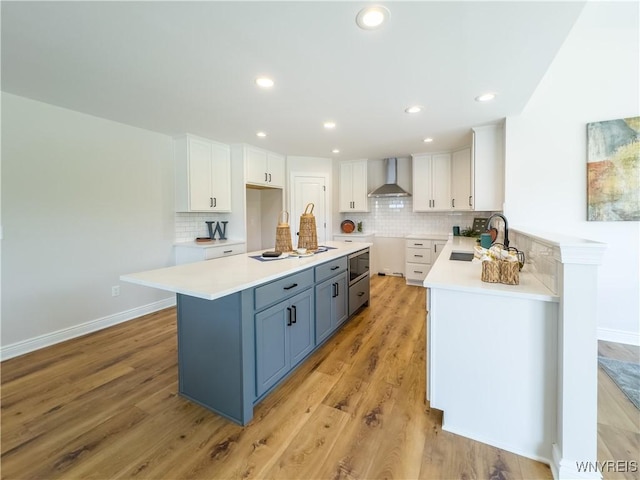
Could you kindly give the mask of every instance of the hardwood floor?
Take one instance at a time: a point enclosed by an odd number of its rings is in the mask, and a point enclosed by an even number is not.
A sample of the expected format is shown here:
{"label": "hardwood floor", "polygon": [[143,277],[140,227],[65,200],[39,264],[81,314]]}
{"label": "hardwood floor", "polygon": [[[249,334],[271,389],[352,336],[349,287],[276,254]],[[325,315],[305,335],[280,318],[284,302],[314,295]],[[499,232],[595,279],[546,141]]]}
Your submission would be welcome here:
{"label": "hardwood floor", "polygon": [[[601,367],[598,367],[598,461],[603,462],[614,461],[631,462],[636,461],[636,471],[626,471],[626,464],[620,468],[613,467],[608,469],[620,471],[604,472],[604,479],[640,479],[640,457],[640,412],[610,378]],[[599,341],[598,348],[598,355],[623,361],[640,362],[640,347],[609,342]]]}
{"label": "hardwood floor", "polygon": [[[415,479],[546,479],[552,477],[548,466],[441,430],[441,412],[429,408],[424,399],[425,373],[424,289],[405,286],[403,278],[375,276],[372,280],[372,307],[364,310],[311,356],[289,379],[256,407],[254,420],[244,429],[177,395],[176,309],[169,309],[2,363],[1,427],[1,466],[3,479],[108,478],[175,479],[190,478],[369,479],[380,478]],[[638,418],[616,393],[616,387],[603,380],[600,374],[600,459],[623,459],[638,452]]]}

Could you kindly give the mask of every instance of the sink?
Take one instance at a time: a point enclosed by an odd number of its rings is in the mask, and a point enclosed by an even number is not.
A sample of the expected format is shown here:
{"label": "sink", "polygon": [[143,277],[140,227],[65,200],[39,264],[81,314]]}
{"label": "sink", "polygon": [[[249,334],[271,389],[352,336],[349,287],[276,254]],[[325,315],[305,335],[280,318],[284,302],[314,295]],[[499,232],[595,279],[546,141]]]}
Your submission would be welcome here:
{"label": "sink", "polygon": [[449,259],[451,260],[464,261],[471,261],[474,257],[474,253],[466,252],[452,252]]}

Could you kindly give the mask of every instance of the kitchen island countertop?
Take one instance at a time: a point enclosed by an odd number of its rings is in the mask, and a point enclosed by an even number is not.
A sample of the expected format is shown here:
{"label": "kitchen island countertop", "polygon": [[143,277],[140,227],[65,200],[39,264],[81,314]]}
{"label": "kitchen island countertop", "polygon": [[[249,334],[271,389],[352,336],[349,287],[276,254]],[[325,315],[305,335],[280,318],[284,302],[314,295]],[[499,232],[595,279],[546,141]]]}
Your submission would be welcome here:
{"label": "kitchen island countertop", "polygon": [[282,277],[370,247],[371,243],[359,242],[323,242],[323,246],[331,247],[326,251],[306,257],[291,256],[287,258],[268,260],[252,258],[261,255],[264,250],[210,260],[123,275],[119,278],[127,282],[182,294],[207,300],[214,300]]}
{"label": "kitchen island countertop", "polygon": [[438,288],[476,293],[504,296],[527,298],[551,302],[559,302],[559,297],[552,292],[531,273],[527,271],[526,263],[520,274],[520,285],[509,285],[498,283],[489,283],[481,281],[481,272],[482,266],[480,260],[468,261],[458,261],[449,259],[451,252],[473,252],[476,244],[476,238],[460,237],[452,237],[447,243],[425,279],[423,285],[428,288]]}

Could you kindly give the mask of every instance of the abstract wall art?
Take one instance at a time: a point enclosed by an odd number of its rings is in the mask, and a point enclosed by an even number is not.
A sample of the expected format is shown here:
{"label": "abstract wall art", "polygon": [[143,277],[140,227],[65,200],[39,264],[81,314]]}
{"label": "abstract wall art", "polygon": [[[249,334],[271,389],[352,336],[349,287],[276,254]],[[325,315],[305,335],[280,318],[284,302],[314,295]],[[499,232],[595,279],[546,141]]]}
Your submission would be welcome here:
{"label": "abstract wall art", "polygon": [[588,151],[587,156],[587,221],[640,221],[640,117],[629,118],[597,122],[587,124]]}

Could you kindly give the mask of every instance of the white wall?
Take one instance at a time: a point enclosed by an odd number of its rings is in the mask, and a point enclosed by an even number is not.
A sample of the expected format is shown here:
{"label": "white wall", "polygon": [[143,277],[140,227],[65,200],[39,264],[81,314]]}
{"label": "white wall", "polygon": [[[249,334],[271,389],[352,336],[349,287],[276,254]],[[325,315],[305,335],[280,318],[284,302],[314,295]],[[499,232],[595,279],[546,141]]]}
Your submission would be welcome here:
{"label": "white wall", "polygon": [[608,247],[599,274],[598,321],[600,338],[640,345],[640,228],[638,222],[586,222],[586,123],[639,115],[639,4],[635,2],[589,2],[522,114],[506,120],[506,193],[505,212],[512,225],[536,227],[547,231],[564,233],[607,243]]}
{"label": "white wall", "polygon": [[[173,295],[157,290],[119,282],[121,274],[171,265],[174,235],[172,142],[170,137],[8,94],[2,93],[2,218],[4,233],[2,244],[2,353],[9,351],[20,352],[16,345],[35,348],[84,332],[81,327],[92,321],[94,327],[126,319],[126,313],[143,306],[172,303]],[[120,284],[120,296],[112,297],[110,288]],[[139,309],[132,312],[133,317],[142,313]]]}

